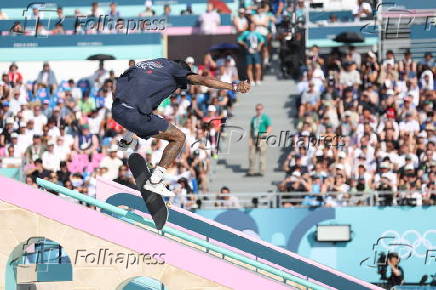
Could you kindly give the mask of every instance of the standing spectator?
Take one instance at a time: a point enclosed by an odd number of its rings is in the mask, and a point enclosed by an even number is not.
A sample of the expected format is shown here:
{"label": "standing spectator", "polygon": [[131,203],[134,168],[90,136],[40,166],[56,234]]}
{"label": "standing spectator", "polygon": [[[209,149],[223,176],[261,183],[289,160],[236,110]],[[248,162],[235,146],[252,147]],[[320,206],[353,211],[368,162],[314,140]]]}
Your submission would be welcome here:
{"label": "standing spectator", "polygon": [[62,7],[57,7],[56,11],[57,15],[57,18],[60,20],[65,18],[64,12]]}
{"label": "standing spectator", "polygon": [[167,16],[167,17],[171,15],[171,8],[169,4],[165,4],[163,8],[164,12],[163,10],[163,16]]}
{"label": "standing spectator", "polygon": [[117,8],[117,4],[114,2],[113,1],[110,5],[110,9],[108,13],[110,17],[117,18],[119,18],[121,15]]}
{"label": "standing spectator", "polygon": [[[249,167],[248,171],[247,176],[256,176],[254,175],[262,176],[265,174],[266,168],[266,158],[267,148],[266,137],[271,134],[272,129],[271,125],[271,121],[269,117],[264,113],[264,107],[262,104],[258,104],[255,106],[256,114],[251,120],[250,125],[249,153]],[[256,175],[256,161],[257,155],[259,158],[259,171]]]}
{"label": "standing spectator", "polygon": [[2,74],[2,78],[0,81],[0,97],[10,98],[9,97],[9,96],[11,89],[9,77],[8,72],[7,74],[6,72]]}
{"label": "standing spectator", "polygon": [[238,43],[242,45],[246,50],[246,54],[247,72],[248,78],[252,87],[256,84],[261,85],[261,57],[260,53],[263,45],[265,41],[261,34],[256,30],[256,25],[253,23],[251,23],[248,30],[241,34],[238,38]]}
{"label": "standing spectator", "polygon": [[216,12],[215,11],[212,3],[208,3],[206,12],[199,16],[200,28],[201,33],[206,34],[216,34],[219,24],[220,26],[221,20],[220,15]]}
{"label": "standing spectator", "polygon": [[272,12],[277,16],[281,15],[283,13],[285,6],[285,0],[273,0],[272,3]]}
{"label": "standing spectator", "polygon": [[263,65],[269,65],[269,49],[268,44],[270,41],[272,36],[269,30],[270,23],[275,21],[274,17],[270,13],[268,4],[263,2],[258,9],[256,14],[252,15],[251,21],[256,24],[256,29],[262,36],[265,41],[262,47]]}
{"label": "standing spectator", "polygon": [[97,2],[93,2],[91,8],[90,14],[88,16],[94,17],[98,18],[101,14],[102,15],[101,11],[99,7],[99,3]]}
{"label": "standing spectator", "polygon": [[248,29],[248,21],[245,15],[245,10],[244,8],[240,8],[238,11],[238,15],[234,16],[233,19],[233,24],[237,34],[239,35]]}

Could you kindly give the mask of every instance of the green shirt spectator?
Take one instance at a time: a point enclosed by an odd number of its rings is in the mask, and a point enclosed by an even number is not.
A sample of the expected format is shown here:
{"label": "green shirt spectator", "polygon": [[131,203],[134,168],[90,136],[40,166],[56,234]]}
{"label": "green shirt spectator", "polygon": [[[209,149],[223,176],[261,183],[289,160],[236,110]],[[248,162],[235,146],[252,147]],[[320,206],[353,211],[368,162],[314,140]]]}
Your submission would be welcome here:
{"label": "green shirt spectator", "polygon": [[271,121],[269,117],[264,113],[262,115],[253,117],[251,120],[250,125],[251,137],[256,138],[260,131],[260,135],[268,133],[268,128],[271,127]]}
{"label": "green shirt spectator", "polygon": [[95,101],[88,96],[89,95],[84,95],[82,99],[78,103],[80,110],[81,111],[86,114],[92,112],[96,107]]}

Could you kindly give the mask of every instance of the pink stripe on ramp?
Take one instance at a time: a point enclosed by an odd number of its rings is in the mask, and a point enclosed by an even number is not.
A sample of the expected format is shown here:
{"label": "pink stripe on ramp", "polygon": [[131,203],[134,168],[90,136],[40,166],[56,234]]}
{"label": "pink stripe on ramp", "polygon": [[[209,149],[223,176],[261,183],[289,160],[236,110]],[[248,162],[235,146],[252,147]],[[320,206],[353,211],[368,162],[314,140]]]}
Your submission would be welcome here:
{"label": "pink stripe on ramp", "polygon": [[[140,253],[165,253],[165,261],[172,265],[228,287],[241,290],[252,289],[290,289],[285,284],[274,281],[210,255],[183,245],[122,221],[77,204],[72,203],[49,193],[4,177],[0,177],[0,181],[6,190],[0,190],[0,200],[7,202],[88,233],[103,239],[133,250]],[[48,237],[55,240],[57,237]]]}

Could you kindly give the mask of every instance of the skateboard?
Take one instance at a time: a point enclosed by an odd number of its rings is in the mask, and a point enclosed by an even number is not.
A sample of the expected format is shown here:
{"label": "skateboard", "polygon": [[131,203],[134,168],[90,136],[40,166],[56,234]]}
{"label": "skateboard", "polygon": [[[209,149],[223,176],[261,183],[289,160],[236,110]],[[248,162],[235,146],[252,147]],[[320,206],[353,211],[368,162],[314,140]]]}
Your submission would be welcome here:
{"label": "skateboard", "polygon": [[149,190],[146,190],[142,187],[151,176],[151,174],[147,166],[144,158],[140,154],[136,153],[132,153],[129,157],[128,162],[129,167],[135,179],[136,186],[141,193],[141,195],[145,202],[148,210],[151,215],[157,229],[160,230],[163,228],[168,218],[168,210],[167,205],[164,200],[162,196]]}

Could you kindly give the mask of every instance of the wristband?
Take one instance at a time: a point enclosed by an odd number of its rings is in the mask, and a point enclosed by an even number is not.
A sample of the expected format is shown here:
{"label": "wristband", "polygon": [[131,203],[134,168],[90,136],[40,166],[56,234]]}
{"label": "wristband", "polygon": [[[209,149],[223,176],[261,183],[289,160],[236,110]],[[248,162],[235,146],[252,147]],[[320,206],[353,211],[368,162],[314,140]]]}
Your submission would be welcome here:
{"label": "wristband", "polygon": [[239,81],[232,81],[232,90],[233,92],[237,92]]}

